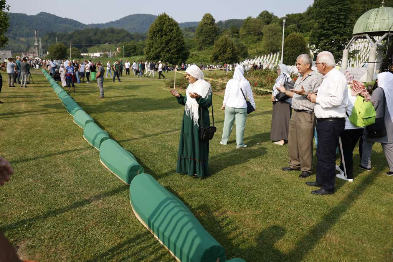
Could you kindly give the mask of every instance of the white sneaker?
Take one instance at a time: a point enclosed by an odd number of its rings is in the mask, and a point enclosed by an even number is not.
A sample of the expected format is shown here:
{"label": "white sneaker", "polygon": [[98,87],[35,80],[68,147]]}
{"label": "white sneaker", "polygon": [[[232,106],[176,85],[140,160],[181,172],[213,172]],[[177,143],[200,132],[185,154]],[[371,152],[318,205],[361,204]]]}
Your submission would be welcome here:
{"label": "white sneaker", "polygon": [[339,172],[341,173],[336,174],[336,177],[349,182],[353,182],[353,179],[348,179],[345,175],[343,171]]}
{"label": "white sneaker", "polygon": [[227,145],[227,144],[222,142],[221,140],[220,143],[222,145]]}
{"label": "white sneaker", "polygon": [[248,146],[244,144],[245,145],[239,145],[241,146],[237,145],[236,148],[246,148]]}

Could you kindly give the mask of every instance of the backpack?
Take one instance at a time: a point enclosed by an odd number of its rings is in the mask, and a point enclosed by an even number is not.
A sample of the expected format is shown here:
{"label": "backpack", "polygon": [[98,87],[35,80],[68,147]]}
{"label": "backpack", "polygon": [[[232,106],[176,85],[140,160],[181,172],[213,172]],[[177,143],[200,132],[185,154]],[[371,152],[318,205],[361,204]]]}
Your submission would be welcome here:
{"label": "backpack", "polygon": [[349,117],[350,122],[354,125],[358,127],[363,127],[368,126],[375,123],[376,113],[375,109],[371,101],[365,101],[363,97],[359,95],[356,98],[354,106],[351,114]]}

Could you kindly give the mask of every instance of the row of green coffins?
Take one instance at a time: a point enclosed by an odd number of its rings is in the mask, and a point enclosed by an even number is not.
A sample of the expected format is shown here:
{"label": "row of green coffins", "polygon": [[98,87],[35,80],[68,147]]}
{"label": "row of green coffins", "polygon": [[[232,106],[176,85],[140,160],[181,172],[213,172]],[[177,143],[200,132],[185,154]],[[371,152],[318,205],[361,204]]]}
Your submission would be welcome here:
{"label": "row of green coffins", "polygon": [[177,260],[197,262],[201,261],[222,262],[245,262],[241,259],[237,259],[227,260],[224,248],[208,233],[182,201],[163,187],[151,176],[145,173],[142,166],[138,162],[134,156],[123,148],[115,141],[109,138],[108,133],[101,129],[94,121],[57,83],[44,69],[43,71],[45,76],[69,113],[74,117],[74,122],[84,130],[83,135],[85,140],[99,151],[100,160],[103,165],[125,183],[130,185],[130,197],[132,209],[138,219],[169,251]]}

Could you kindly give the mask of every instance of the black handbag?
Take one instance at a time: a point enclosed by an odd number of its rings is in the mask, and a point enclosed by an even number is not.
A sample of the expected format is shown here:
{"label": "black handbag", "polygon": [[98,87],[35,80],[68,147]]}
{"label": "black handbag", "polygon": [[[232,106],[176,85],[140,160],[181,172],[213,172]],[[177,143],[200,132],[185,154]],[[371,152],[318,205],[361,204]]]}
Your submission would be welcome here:
{"label": "black handbag", "polygon": [[377,138],[386,136],[387,134],[385,123],[385,106],[386,100],[384,90],[383,92],[383,102],[384,100],[383,107],[383,117],[380,117],[375,119],[375,123],[368,126],[366,126],[367,134],[368,137],[373,138]]}
{"label": "black handbag", "polygon": [[[275,97],[278,101],[283,102],[284,102],[289,98],[291,98],[284,93],[279,92]],[[292,81],[290,83],[286,77],[286,79],[284,85],[283,85],[286,91],[288,91],[294,88],[294,85]]]}
{"label": "black handbag", "polygon": [[252,105],[246,98],[242,89],[240,88],[241,91],[245,100],[246,100],[247,108],[247,114],[249,114],[253,112],[254,110],[255,112],[255,109]]}
{"label": "black handbag", "polygon": [[216,128],[214,125],[214,120],[213,107],[213,103],[212,106],[212,115],[213,125],[211,126],[204,127],[203,124],[202,108],[200,107],[201,125],[199,131],[199,137],[200,141],[207,141],[212,140],[217,129]]}

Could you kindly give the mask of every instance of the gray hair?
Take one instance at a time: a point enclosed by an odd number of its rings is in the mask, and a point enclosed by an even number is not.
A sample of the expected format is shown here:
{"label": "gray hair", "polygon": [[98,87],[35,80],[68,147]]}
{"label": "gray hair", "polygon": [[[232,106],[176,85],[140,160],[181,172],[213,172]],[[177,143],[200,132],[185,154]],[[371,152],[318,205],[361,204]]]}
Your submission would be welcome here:
{"label": "gray hair", "polygon": [[297,59],[300,59],[304,62],[302,63],[309,64],[311,69],[312,64],[312,60],[310,56],[307,54],[302,54],[298,56]]}
{"label": "gray hair", "polygon": [[318,54],[319,63],[324,63],[329,67],[335,67],[336,64],[335,61],[334,57],[332,53],[328,51],[323,51]]}

